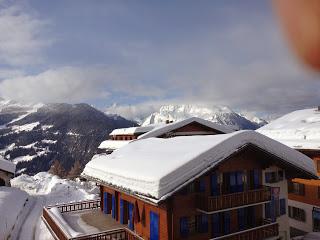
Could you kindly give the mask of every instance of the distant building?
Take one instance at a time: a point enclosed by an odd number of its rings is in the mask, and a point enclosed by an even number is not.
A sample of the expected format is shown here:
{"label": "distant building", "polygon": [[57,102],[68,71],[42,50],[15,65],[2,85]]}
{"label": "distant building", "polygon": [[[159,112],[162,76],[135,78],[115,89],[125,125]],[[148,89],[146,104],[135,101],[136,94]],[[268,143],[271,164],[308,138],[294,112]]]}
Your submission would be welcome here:
{"label": "distant building", "polygon": [[[82,175],[87,179],[95,181],[100,185],[101,199],[96,205],[74,203],[69,206],[63,205],[54,207],[52,211],[48,208],[44,209],[43,219],[53,234],[60,239],[69,239],[65,235],[64,224],[60,224],[55,220],[60,213],[54,213],[59,209],[64,215],[68,211],[73,211],[84,208],[89,209],[99,207],[103,214],[95,212],[95,216],[85,223],[95,227],[103,225],[109,230],[85,235],[87,239],[128,239],[173,240],[177,239],[220,240],[247,239],[253,240],[274,239],[289,239],[289,230],[287,204],[287,180],[297,176],[308,179],[313,179],[317,178],[314,166],[308,157],[292,149],[253,131],[239,131],[237,132],[204,136],[183,136],[171,138],[148,138],[133,142],[108,155],[104,154],[96,155],[86,166]],[[98,223],[94,219],[99,219]]]}
{"label": "distant building", "polygon": [[[315,165],[319,176],[320,176],[320,113],[319,108],[314,108],[295,111],[277,119],[257,130],[257,131],[282,143],[299,151],[312,159]],[[308,232],[316,232],[320,231],[320,180],[313,180],[296,178],[289,182],[289,212],[291,232],[292,237],[304,235]]]}
{"label": "distant building", "polygon": [[178,136],[203,135],[211,135],[227,133],[234,132],[231,128],[196,117],[192,117],[187,119],[175,122],[167,122],[167,124],[156,124],[144,126],[117,129],[113,130],[110,134],[110,139],[102,142],[98,148],[98,153],[110,153],[134,140],[141,139],[149,138],[151,137],[166,138]]}
{"label": "distant building", "polygon": [[9,161],[4,159],[0,156],[0,186],[10,186],[10,179],[12,179],[14,177],[15,173],[16,165],[13,163]]}

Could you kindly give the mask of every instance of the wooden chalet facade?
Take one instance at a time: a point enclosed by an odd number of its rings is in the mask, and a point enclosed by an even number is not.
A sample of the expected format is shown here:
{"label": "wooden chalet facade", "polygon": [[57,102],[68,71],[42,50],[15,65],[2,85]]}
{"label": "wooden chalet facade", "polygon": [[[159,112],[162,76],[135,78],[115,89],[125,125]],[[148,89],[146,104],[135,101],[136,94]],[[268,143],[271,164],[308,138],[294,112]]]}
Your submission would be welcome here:
{"label": "wooden chalet facade", "polygon": [[[287,217],[287,194],[285,170],[274,165],[277,160],[272,156],[258,150],[254,146],[245,148],[220,165],[191,182],[169,198],[156,205],[146,200],[102,183],[100,186],[102,211],[106,214],[110,214],[114,219],[130,229],[144,239],[156,240],[179,239],[192,239],[196,240],[219,239],[223,240],[240,239],[251,239],[255,240],[270,239],[277,239],[281,236],[285,239],[289,239]],[[269,184],[264,181],[266,173],[277,173],[281,172],[282,178]],[[265,159],[265,163],[261,164],[261,159]]]}
{"label": "wooden chalet facade", "polygon": [[[308,232],[320,232],[320,180],[313,180],[298,178],[296,178],[289,182],[289,192],[288,197],[290,201],[289,205],[290,209],[290,214],[289,214],[291,226],[291,233],[292,237],[306,234]],[[319,177],[320,175],[320,150],[316,149],[296,149],[298,150],[313,160],[317,171]]]}

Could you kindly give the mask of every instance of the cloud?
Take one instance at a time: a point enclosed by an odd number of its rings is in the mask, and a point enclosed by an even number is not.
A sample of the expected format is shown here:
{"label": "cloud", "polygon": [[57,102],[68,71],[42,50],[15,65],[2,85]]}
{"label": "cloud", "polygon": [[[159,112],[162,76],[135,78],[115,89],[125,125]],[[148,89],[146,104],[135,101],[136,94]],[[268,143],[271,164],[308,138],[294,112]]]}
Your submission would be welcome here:
{"label": "cloud", "polygon": [[52,40],[44,39],[42,35],[48,25],[48,22],[40,19],[27,12],[25,7],[21,4],[7,4],[3,2],[0,2],[0,61],[4,64],[15,66],[39,64],[43,61],[42,56],[42,50],[51,44]]}
{"label": "cloud", "polygon": [[120,69],[104,66],[69,66],[54,69],[50,69],[41,73],[34,75],[28,75],[5,79],[0,82],[0,96],[11,99],[32,102],[79,102],[97,100],[107,100],[113,95],[119,95],[128,97],[145,96],[156,96],[164,92],[149,84],[140,83],[136,84],[135,77]]}
{"label": "cloud", "polygon": [[[114,104],[110,106],[105,109],[105,113],[110,114],[115,114],[119,115],[128,119],[134,120],[138,122],[140,122],[146,118],[146,117],[152,113],[156,112],[159,110],[160,106],[165,105],[169,101],[158,101],[160,102],[152,101],[154,102],[149,102],[141,103],[133,105],[122,105]],[[169,102],[172,103],[173,103],[173,101]]]}
{"label": "cloud", "polygon": [[[162,103],[176,102],[215,105],[227,105],[233,109],[254,112],[284,112],[299,108],[314,106],[320,103],[320,85],[319,76],[309,73],[298,64],[289,51],[273,19],[267,12],[264,6],[248,14],[247,6],[251,7],[252,3],[231,4],[230,8],[225,9],[219,4],[198,5],[186,4],[183,11],[167,11],[170,5],[162,4],[157,7],[145,3],[147,7],[124,5],[125,11],[116,11],[106,15],[101,5],[90,5],[91,10],[87,12],[87,6],[80,7],[87,14],[85,18],[79,13],[79,6],[66,7],[62,13],[56,9],[50,16],[50,22],[42,20],[30,11],[24,11],[22,6],[7,6],[0,9],[0,31],[6,33],[0,35],[0,61],[10,66],[0,72],[0,95],[24,101],[63,102],[87,101],[107,105],[116,102],[122,105],[114,105],[108,109],[130,118],[139,117],[139,113],[150,113]],[[52,43],[45,31],[53,21],[59,41],[47,51],[49,62],[45,61],[44,50]],[[29,66],[22,70],[18,67],[42,62],[41,66]],[[141,14],[141,9],[148,9],[145,14]],[[181,9],[180,4],[172,6]],[[66,23],[71,15],[73,20]]]}

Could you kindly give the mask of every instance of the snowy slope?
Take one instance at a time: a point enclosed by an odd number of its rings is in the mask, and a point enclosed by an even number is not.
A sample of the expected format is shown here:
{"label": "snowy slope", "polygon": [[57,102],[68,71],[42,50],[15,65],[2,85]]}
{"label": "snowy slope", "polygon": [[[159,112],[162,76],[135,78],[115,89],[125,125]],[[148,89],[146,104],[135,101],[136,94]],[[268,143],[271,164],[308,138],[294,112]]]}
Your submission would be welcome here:
{"label": "snowy slope", "polygon": [[18,225],[21,224],[25,217],[23,213],[28,211],[29,207],[28,202],[30,201],[27,193],[18,189],[6,187],[0,187],[0,211],[1,215],[0,220],[0,239],[16,239],[18,235],[19,227]]}
{"label": "snowy slope", "polygon": [[176,121],[185,119],[191,117],[198,117],[224,125],[228,125],[233,127],[235,129],[255,129],[265,124],[265,121],[260,119],[256,117],[246,117],[239,114],[233,111],[227,107],[221,106],[209,106],[211,107],[196,105],[186,105],[182,104],[180,105],[165,105],[161,107],[158,112],[153,113],[146,118],[143,122],[143,126],[151,124],[162,123],[168,121]]}
{"label": "snowy slope", "polygon": [[295,111],[285,115],[258,129],[257,131],[269,137],[279,141],[289,146],[294,148],[309,149],[320,149],[320,112],[315,108],[307,109]]}
{"label": "snowy slope", "polygon": [[64,203],[98,198],[99,189],[93,184],[95,183],[66,180],[44,172],[40,172],[34,176],[22,175],[13,179],[11,183],[13,187],[11,188],[0,187],[0,211],[1,215],[0,220],[0,239],[5,239],[10,233],[11,239],[32,240],[49,240],[53,239],[51,235],[43,223],[40,219],[43,207],[47,205],[51,205],[59,203]]}

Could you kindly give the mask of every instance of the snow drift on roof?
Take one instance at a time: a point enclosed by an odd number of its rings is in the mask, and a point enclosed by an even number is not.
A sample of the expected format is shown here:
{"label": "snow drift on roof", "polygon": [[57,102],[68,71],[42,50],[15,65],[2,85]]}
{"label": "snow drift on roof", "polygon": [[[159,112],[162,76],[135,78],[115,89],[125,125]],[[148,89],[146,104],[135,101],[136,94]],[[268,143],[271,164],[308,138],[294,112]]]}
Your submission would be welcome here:
{"label": "snow drift on roof", "polygon": [[129,143],[130,142],[132,141],[129,140],[106,140],[104,141],[100,144],[98,148],[101,149],[109,149],[114,150],[119,148]]}
{"label": "snow drift on roof", "polygon": [[255,145],[275,155],[310,175],[316,177],[316,171],[313,162],[309,158],[297,151],[253,131],[239,131],[235,133],[204,136],[189,136],[170,138],[166,139],[160,138],[150,138],[132,142],[108,155],[102,154],[94,156],[92,160],[87,164],[83,172],[84,177],[92,178],[117,187],[122,188],[137,194],[146,196],[155,202],[157,202],[164,199],[173,193],[187,181],[202,174],[222,161],[242,147],[250,143]]}
{"label": "snow drift on roof", "polygon": [[293,148],[302,149],[316,149],[320,150],[320,113],[317,109],[313,108],[314,109],[307,109],[295,111],[285,115],[258,129],[257,131],[284,144]]}
{"label": "snow drift on roof", "polygon": [[234,131],[231,128],[209,121],[196,117],[193,117],[186,119],[172,123],[166,124],[166,125],[155,128],[154,129],[139,136],[138,139],[143,139],[153,137],[157,137],[169,132],[175,130],[193,122],[195,122],[208,127],[216,130],[223,133],[230,133]]}
{"label": "snow drift on roof", "polygon": [[9,161],[4,159],[0,156],[0,170],[3,170],[7,172],[15,174],[13,173],[15,173],[16,165],[13,163]]}

